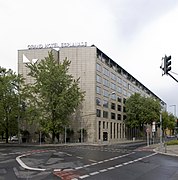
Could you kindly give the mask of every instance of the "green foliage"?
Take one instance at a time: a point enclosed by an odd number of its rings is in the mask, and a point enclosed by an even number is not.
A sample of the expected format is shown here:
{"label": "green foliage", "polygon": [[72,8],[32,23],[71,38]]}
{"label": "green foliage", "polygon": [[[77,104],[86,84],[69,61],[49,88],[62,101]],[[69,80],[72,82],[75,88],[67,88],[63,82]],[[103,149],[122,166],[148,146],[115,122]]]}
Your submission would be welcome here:
{"label": "green foliage", "polygon": [[163,111],[162,113],[162,117],[163,129],[167,129],[167,128],[171,130],[174,130],[175,126],[175,118],[173,114],[168,114],[168,112],[167,111]]}
{"label": "green foliage", "polygon": [[168,145],[178,145],[178,140],[172,140],[165,143]]}
{"label": "green foliage", "polygon": [[40,61],[40,63],[32,64],[28,64],[27,67],[30,68],[30,76],[36,79],[35,83],[30,87],[33,93],[33,101],[31,97],[31,102],[33,102],[38,110],[36,115],[40,121],[39,122],[45,131],[53,133],[53,140],[56,133],[60,132],[60,129],[68,125],[70,116],[76,109],[83,99],[84,97],[84,93],[80,92],[79,83],[79,79],[75,80],[74,81],[73,76],[68,73],[69,68],[70,64],[70,61],[66,59],[62,62],[57,63],[54,58],[52,52],[49,52],[48,57]]}
{"label": "green foliage", "polygon": [[149,97],[144,97],[137,93],[133,94],[135,95],[129,96],[131,97],[127,99],[126,104],[126,113],[127,117],[126,122],[128,126],[132,128],[135,127],[143,127],[144,124],[150,124],[154,121],[159,121],[160,108],[160,103],[154,99]]}
{"label": "green foliage", "polygon": [[8,139],[9,135],[15,135],[17,134],[18,126],[17,117],[20,116],[20,108],[19,110],[20,101],[19,103],[20,95],[19,87],[23,80],[21,76],[17,76],[11,69],[7,70],[4,68],[0,67],[0,125],[1,129],[0,130],[2,134],[4,133],[6,138],[6,142],[8,142]]}

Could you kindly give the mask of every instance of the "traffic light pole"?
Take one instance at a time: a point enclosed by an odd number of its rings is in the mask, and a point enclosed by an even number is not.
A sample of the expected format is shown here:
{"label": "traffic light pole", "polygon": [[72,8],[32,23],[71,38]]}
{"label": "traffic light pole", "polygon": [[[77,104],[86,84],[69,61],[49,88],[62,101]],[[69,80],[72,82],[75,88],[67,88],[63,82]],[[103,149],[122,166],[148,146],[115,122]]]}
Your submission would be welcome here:
{"label": "traffic light pole", "polygon": [[178,82],[178,80],[175,78],[169,73],[166,73],[171,77],[177,82]]}

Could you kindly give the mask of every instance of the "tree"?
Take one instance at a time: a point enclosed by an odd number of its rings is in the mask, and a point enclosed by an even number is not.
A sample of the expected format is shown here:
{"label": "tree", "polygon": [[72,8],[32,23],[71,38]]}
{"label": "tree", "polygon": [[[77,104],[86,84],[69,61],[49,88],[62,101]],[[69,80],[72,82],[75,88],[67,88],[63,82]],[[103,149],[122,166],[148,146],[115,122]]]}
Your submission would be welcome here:
{"label": "tree", "polygon": [[144,97],[137,93],[133,94],[135,95],[132,95],[127,99],[126,104],[126,113],[127,117],[126,122],[128,126],[132,128],[135,127],[139,127],[140,129],[142,128],[144,124],[152,124],[153,121],[158,121],[161,107],[159,102],[156,100],[150,97]]}
{"label": "tree", "polygon": [[173,114],[168,114],[168,112],[167,111],[163,111],[162,114],[162,127],[164,132],[166,129],[173,130],[175,129],[175,118]]}
{"label": "tree", "polygon": [[20,115],[20,111],[19,106],[20,105],[19,100],[20,96],[19,92],[19,88],[18,88],[23,81],[22,77],[17,75],[11,70],[7,70],[4,68],[0,67],[0,122],[2,137],[5,133],[6,143],[8,143],[8,139],[9,135],[16,135],[18,130],[18,124],[17,120]]}
{"label": "tree", "polygon": [[52,134],[52,143],[56,135],[60,130],[69,124],[69,120],[72,113],[74,113],[76,109],[83,99],[84,97],[84,92],[81,92],[79,86],[79,79],[74,80],[72,75],[68,74],[69,67],[70,65],[70,61],[66,59],[62,62],[56,62],[53,55],[51,50],[46,58],[42,60],[38,63],[33,64],[31,63],[26,66],[31,69],[29,75],[35,79],[35,83],[31,86],[33,94],[37,103],[36,107],[39,113],[37,118],[40,119],[40,123],[44,130]]}

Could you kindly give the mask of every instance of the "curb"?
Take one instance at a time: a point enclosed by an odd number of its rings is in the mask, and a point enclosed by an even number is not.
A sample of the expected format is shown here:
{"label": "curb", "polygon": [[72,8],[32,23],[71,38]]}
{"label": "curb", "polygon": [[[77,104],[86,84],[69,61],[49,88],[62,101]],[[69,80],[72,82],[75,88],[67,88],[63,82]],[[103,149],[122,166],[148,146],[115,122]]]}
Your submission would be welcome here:
{"label": "curb", "polygon": [[157,148],[153,149],[153,151],[159,154],[170,156],[173,156],[178,157],[178,154],[175,154],[166,152],[162,152],[158,150],[158,146]]}
{"label": "curb", "polygon": [[26,154],[16,157],[16,160],[20,165],[22,167],[25,169],[35,171],[46,171],[46,169],[34,168],[27,166],[20,158],[31,155],[32,154]]}

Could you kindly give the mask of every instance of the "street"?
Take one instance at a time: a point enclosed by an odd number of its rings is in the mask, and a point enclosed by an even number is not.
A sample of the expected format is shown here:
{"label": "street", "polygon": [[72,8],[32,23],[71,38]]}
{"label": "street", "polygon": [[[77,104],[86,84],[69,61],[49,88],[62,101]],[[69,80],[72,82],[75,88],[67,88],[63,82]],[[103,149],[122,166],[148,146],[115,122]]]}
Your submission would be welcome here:
{"label": "street", "polygon": [[18,179],[47,180],[61,180],[59,179],[67,180],[71,179],[75,180],[84,179],[118,180],[178,180],[178,157],[174,157],[158,154],[152,151],[152,148],[145,148],[143,143],[136,142],[134,143],[103,146],[83,145],[65,145],[48,147],[44,146],[33,147],[28,146],[22,147],[0,147],[0,180],[14,180]]}

